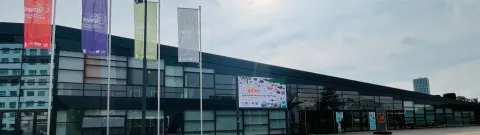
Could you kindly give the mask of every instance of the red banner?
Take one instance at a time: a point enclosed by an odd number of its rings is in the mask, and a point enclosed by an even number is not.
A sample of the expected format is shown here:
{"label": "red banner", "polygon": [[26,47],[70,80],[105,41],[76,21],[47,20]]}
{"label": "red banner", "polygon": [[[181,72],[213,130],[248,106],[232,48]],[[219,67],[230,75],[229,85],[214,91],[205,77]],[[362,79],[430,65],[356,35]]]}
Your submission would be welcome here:
{"label": "red banner", "polygon": [[31,48],[50,49],[51,39],[51,29],[52,9],[51,4],[52,6],[52,0],[24,0],[25,19],[24,22],[24,48]]}
{"label": "red banner", "polygon": [[383,123],[381,124],[385,123],[385,118],[384,113],[378,113],[377,117],[378,123]]}

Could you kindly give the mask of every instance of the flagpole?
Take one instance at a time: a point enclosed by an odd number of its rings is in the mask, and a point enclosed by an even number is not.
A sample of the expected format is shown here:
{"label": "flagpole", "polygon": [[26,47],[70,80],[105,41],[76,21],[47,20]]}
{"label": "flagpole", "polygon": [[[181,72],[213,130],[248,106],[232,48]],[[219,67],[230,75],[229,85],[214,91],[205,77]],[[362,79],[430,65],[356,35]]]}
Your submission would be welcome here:
{"label": "flagpole", "polygon": [[146,135],[146,99],[147,81],[148,77],[147,76],[147,60],[146,56],[147,50],[146,52],[147,44],[147,15],[148,11],[147,8],[148,1],[146,0],[144,0],[144,36],[143,53],[144,51],[143,56],[143,81],[142,90],[143,88],[142,95],[142,110],[141,129],[141,135]]}
{"label": "flagpole", "polygon": [[199,6],[199,24],[199,55],[199,59],[200,77],[200,119],[201,123],[200,125],[201,131],[201,135],[203,135],[203,78],[202,71],[203,73],[202,66],[202,58],[201,35],[201,6]]}
{"label": "flagpole", "polygon": [[107,125],[106,133],[107,131],[106,135],[109,135],[110,131],[109,126],[110,128],[110,101],[111,87],[110,89],[111,81],[111,44],[112,40],[111,39],[111,20],[112,4],[112,0],[109,0],[108,5],[109,3],[108,11],[109,9],[108,18],[108,39],[108,59],[107,57],[108,63],[108,69],[107,86],[107,121],[106,127]]}
{"label": "flagpole", "polygon": [[158,48],[158,59],[157,80],[158,81],[157,84],[158,89],[157,92],[157,135],[160,135],[160,121],[161,121],[160,117],[160,113],[161,109],[160,110],[161,104],[160,106],[161,90],[161,81],[162,83],[161,76],[161,57],[160,53],[161,54],[160,50],[161,46],[160,41],[160,19],[161,11],[160,13],[161,6],[160,4],[161,0],[158,0],[158,15],[157,20],[158,26],[157,24],[158,30],[158,36],[157,40]]}
{"label": "flagpole", "polygon": [[53,80],[54,64],[55,46],[56,46],[55,42],[56,34],[56,20],[55,22],[56,14],[56,0],[53,0],[52,17],[52,40],[50,45],[51,45],[50,67],[49,82],[48,102],[47,123],[47,131],[46,135],[50,135],[51,121],[52,104],[53,88]]}

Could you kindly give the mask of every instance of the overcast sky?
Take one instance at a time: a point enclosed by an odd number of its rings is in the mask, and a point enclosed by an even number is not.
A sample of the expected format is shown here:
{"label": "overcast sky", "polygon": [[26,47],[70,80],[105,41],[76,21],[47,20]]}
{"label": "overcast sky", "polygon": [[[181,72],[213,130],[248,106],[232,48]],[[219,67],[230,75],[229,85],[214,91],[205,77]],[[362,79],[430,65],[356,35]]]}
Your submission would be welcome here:
{"label": "overcast sky", "polygon": [[[297,69],[409,90],[413,90],[412,79],[420,77],[428,77],[430,81],[432,94],[442,94],[448,92],[452,92],[472,98],[480,96],[480,0],[161,0],[161,43],[177,47],[177,28],[176,7],[183,7],[197,8],[201,4],[202,10],[203,47],[206,52],[248,60]],[[133,0],[113,0],[112,19],[112,34],[125,37],[133,38]],[[56,24],[80,29],[81,21],[81,0],[58,0]],[[0,0],[0,22],[23,22],[23,0]]]}

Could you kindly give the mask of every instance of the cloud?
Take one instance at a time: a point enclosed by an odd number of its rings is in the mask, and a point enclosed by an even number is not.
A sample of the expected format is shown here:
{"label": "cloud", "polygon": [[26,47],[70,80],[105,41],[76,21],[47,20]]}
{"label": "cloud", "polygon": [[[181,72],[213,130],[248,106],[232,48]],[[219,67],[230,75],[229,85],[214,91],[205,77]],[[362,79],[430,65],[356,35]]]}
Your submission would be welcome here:
{"label": "cloud", "polygon": [[475,60],[467,62],[445,68],[431,75],[430,76],[431,85],[432,93],[439,94],[454,92],[458,95],[465,96],[469,98],[477,97],[476,98],[480,97],[480,89],[478,81],[480,80],[480,59]]}
{"label": "cloud", "polygon": [[[319,0],[292,1],[286,0],[163,0],[161,7],[161,43],[177,47],[177,40],[176,7],[183,7],[195,8],[202,4],[202,47],[206,52],[308,71],[410,90],[412,80],[420,76],[431,77],[432,92],[461,91],[466,94],[479,84],[463,84],[469,78],[468,73],[480,73],[480,68],[466,68],[477,66],[473,64],[466,64],[480,59],[480,39],[480,26],[480,0],[405,0],[389,1],[367,0],[358,1],[344,0],[327,1]],[[113,34],[133,38],[133,8],[131,0],[115,0],[113,4],[112,29]],[[58,9],[58,24],[76,28],[80,28],[81,4],[78,0],[61,0]],[[23,1],[8,2],[0,0],[0,21],[23,22]],[[447,69],[451,68],[462,68],[465,73],[457,76],[459,89],[455,89],[438,85],[447,79],[446,74],[454,75],[457,71]]]}

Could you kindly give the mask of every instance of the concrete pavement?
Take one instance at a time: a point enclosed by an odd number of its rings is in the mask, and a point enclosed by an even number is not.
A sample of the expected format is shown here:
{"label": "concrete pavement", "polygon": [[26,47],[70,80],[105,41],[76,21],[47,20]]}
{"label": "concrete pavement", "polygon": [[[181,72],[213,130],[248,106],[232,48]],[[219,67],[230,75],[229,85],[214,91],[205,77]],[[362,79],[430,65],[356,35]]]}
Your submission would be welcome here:
{"label": "concrete pavement", "polygon": [[[416,129],[398,130],[392,130],[390,131],[394,134],[392,135],[480,135],[480,126],[472,126],[470,127],[463,127],[445,128],[441,128],[421,129]],[[373,135],[373,132],[347,132],[346,134],[342,134],[345,135]]]}

